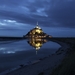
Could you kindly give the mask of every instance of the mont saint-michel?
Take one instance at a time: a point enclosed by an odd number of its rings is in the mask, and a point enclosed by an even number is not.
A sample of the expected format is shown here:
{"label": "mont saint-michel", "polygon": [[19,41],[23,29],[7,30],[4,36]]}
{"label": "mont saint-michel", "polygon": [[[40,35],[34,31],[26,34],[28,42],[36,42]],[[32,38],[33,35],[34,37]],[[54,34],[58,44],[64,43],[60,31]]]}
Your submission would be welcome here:
{"label": "mont saint-michel", "polygon": [[40,39],[45,38],[47,37],[52,38],[52,36],[47,34],[47,32],[46,34],[38,24],[38,23],[37,21],[36,27],[35,27],[32,29],[25,35],[22,37],[33,38],[42,38]]}

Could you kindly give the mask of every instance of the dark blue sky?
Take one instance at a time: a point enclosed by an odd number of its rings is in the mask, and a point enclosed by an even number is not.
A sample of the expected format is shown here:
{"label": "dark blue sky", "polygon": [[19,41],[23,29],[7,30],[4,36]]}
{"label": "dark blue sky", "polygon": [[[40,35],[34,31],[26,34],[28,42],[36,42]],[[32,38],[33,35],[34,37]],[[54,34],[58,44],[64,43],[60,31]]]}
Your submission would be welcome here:
{"label": "dark blue sky", "polygon": [[[75,33],[75,0],[0,0],[0,29],[25,29],[27,31],[29,26],[29,28],[30,28],[35,26],[37,21],[38,21],[40,26],[43,27],[44,27],[45,33],[46,31],[48,32],[52,32],[51,35],[56,35],[56,33],[58,37],[58,35],[61,36],[75,36],[74,31]],[[49,30],[47,29],[50,28]]]}

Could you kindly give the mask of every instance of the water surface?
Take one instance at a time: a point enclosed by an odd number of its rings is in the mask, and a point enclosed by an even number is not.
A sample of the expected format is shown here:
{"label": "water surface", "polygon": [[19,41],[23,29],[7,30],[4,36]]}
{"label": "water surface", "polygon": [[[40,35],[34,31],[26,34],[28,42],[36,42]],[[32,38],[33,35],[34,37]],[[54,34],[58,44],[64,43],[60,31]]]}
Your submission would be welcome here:
{"label": "water surface", "polygon": [[28,64],[32,61],[37,60],[41,58],[43,58],[52,54],[56,52],[60,47],[61,46],[56,43],[50,41],[44,44],[43,45],[40,50],[37,51],[37,55],[36,52],[35,48],[34,48],[27,43],[27,40],[21,40],[23,41],[18,41],[10,43],[4,44],[0,44],[0,72],[2,72],[8,69],[9,69],[13,68],[22,64]]}

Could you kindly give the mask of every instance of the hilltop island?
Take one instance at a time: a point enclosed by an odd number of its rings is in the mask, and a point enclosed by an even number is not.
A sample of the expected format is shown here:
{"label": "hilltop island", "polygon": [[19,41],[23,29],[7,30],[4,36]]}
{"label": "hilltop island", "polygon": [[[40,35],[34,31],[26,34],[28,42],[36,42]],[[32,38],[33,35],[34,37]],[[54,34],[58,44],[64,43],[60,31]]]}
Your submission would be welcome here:
{"label": "hilltop island", "polygon": [[41,27],[38,26],[38,21],[36,27],[32,29],[25,35],[23,35],[23,37],[28,38],[37,38],[35,39],[40,38],[43,39],[41,38],[46,38],[47,37],[52,38],[52,36],[47,34],[43,31]]}

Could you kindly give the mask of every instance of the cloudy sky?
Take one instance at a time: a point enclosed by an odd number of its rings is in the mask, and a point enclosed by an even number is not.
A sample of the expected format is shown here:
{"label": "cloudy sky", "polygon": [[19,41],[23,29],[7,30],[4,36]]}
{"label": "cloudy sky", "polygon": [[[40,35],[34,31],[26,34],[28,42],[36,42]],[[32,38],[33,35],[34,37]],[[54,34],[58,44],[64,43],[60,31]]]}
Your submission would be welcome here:
{"label": "cloudy sky", "polygon": [[[57,33],[53,32],[54,30],[58,32],[61,30],[63,32],[62,36],[64,33],[64,32],[70,36],[75,36],[74,34],[75,30],[74,31],[75,27],[75,0],[0,0],[0,29],[23,29],[27,27],[35,26],[37,21],[38,21],[40,26],[43,27],[44,27],[44,29],[48,27],[48,28],[52,28],[50,29],[53,30],[53,31],[51,31],[49,31],[54,33],[53,35]],[[47,28],[46,31],[48,30]],[[60,30],[58,31],[56,30]]]}

